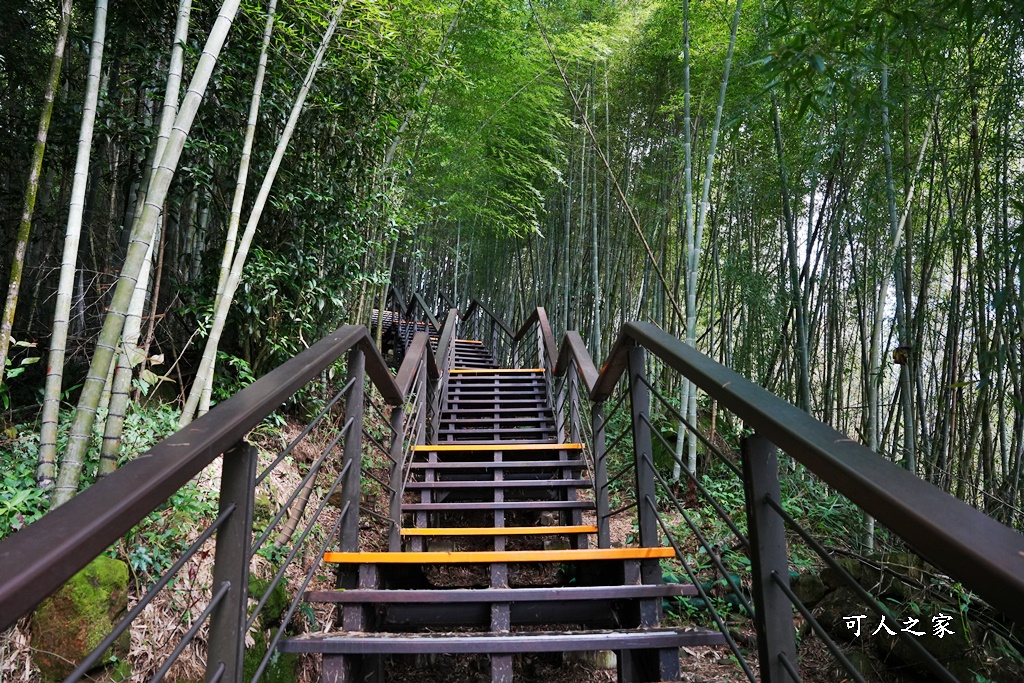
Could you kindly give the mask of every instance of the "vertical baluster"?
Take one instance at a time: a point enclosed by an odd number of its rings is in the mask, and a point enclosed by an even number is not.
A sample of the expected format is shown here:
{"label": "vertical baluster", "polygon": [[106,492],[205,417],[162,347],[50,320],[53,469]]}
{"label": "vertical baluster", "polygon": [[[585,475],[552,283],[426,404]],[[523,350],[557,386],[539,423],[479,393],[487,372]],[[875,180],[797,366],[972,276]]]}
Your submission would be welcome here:
{"label": "vertical baluster", "polygon": [[581,439],[580,434],[580,420],[578,390],[578,376],[575,365],[571,363],[571,366],[567,372],[568,382],[568,397],[570,416],[570,430],[569,441],[572,443],[579,443]]}
{"label": "vertical baluster", "polygon": [[598,531],[598,548],[610,548],[609,506],[607,464],[605,448],[605,429],[604,402],[594,402],[591,407],[592,439],[594,470],[593,474],[595,491],[596,514]]}
{"label": "vertical baluster", "polygon": [[344,462],[350,463],[346,477],[342,484],[342,501],[350,504],[349,511],[341,526],[340,550],[344,552],[358,551],[359,512],[361,473],[361,447],[363,426],[364,372],[365,359],[362,350],[357,347],[348,352],[348,379],[352,384],[347,393],[345,410],[346,422],[351,419],[352,423],[345,437],[343,454]]}
{"label": "vertical baluster", "polygon": [[650,429],[646,420],[650,420],[650,392],[645,382],[645,350],[641,347],[633,347],[628,352],[628,368],[630,395],[632,430],[634,446],[637,512],[641,547],[659,546],[658,525],[647,499],[652,503],[656,502],[655,480]]}
{"label": "vertical baluster", "polygon": [[761,679],[767,683],[776,683],[789,680],[789,675],[782,663],[782,657],[795,664],[797,660],[792,615],[792,606],[788,598],[772,578],[773,574],[788,585],[789,576],[784,521],[765,501],[770,498],[777,502],[781,501],[776,447],[764,437],[756,434],[744,439],[741,447],[752,570],[752,591],[755,604],[754,620],[757,634]]}
{"label": "vertical baluster", "polygon": [[[392,431],[392,442],[390,448],[390,457],[391,461],[389,483],[390,488],[389,517],[391,524],[389,531],[389,550],[394,552],[401,550],[401,509],[404,480],[404,458],[405,446],[404,442],[405,404],[393,406],[390,419],[390,424]],[[420,368],[422,372],[422,363]]]}
{"label": "vertical baluster", "polygon": [[232,504],[236,508],[216,532],[215,560],[213,574],[213,591],[226,582],[230,583],[230,589],[211,615],[206,680],[210,680],[223,663],[224,671],[220,680],[232,683],[241,683],[243,675],[244,632],[248,603],[249,554],[252,541],[252,524],[254,504],[254,486],[257,458],[257,448],[242,441],[224,455],[220,491],[220,513]]}

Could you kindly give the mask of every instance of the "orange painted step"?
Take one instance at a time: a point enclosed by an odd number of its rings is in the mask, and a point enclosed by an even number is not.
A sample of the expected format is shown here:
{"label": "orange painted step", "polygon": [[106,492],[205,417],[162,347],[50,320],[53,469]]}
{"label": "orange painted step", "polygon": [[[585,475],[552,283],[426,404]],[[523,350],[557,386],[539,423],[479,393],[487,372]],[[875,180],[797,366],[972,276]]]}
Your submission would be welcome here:
{"label": "orange painted step", "polygon": [[653,559],[676,557],[674,549],[670,547],[635,548],[624,548],[562,550],[492,551],[418,552],[326,552],[323,557],[325,562],[334,563],[422,564],[477,563],[540,562],[565,562],[599,560]]}

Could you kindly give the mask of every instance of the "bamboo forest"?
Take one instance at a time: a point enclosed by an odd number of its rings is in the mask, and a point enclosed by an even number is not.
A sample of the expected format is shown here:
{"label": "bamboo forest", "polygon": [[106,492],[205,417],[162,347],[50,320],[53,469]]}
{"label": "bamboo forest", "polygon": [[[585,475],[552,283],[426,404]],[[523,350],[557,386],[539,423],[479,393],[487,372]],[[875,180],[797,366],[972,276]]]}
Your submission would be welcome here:
{"label": "bamboo forest", "polygon": [[330,682],[371,681],[1018,682],[1024,675],[1024,3],[983,0],[374,0],[4,0],[0,34],[0,275],[5,294],[0,330],[0,681]]}

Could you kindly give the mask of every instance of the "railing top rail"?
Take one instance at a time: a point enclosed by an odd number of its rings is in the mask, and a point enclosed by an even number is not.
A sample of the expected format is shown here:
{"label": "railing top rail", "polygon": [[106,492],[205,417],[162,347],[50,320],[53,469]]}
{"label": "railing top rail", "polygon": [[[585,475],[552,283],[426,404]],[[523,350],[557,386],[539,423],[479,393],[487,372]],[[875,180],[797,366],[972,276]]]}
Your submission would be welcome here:
{"label": "railing top rail", "polygon": [[433,363],[430,369],[430,376],[435,379],[440,376],[440,372],[447,362],[449,348],[456,337],[459,317],[459,313],[457,309],[453,308],[448,311],[445,322],[441,329],[434,357]]}
{"label": "railing top rail", "polygon": [[460,315],[463,321],[468,320],[475,311],[478,308],[491,318],[508,336],[513,337],[513,330],[501,319],[497,316],[484,304],[474,297],[470,303],[465,312]]}
{"label": "railing top rail", "polygon": [[390,285],[390,290],[393,297],[398,305],[400,311],[403,315],[408,312],[408,305],[406,304],[405,299],[394,285]]}
{"label": "railing top rail", "polygon": [[430,377],[437,377],[439,372],[434,355],[431,351],[429,343],[429,335],[425,332],[416,332],[410,345],[406,352],[395,379],[397,385],[404,396],[409,394],[420,361],[425,357],[427,362],[427,369]]}
{"label": "railing top rail", "polygon": [[404,397],[365,327],[349,325],[335,331],[158,444],[27,527],[0,542],[0,632],[8,628],[165,501],[218,456],[242,440],[246,434],[307,383],[347,351],[359,347],[365,354],[365,370],[388,403],[398,405]]}
{"label": "railing top rail", "polygon": [[625,324],[591,393],[592,400],[603,400],[609,396],[626,366],[628,349],[639,344],[686,377],[713,398],[914,547],[916,551],[1015,620],[1024,622],[1024,536],[927,482],[718,363],[649,323],[632,322]]}
{"label": "railing top rail", "polygon": [[546,312],[545,308],[537,306],[526,320],[512,337],[512,341],[516,342],[520,340],[527,334],[534,324],[538,324],[540,327],[544,336],[545,346],[549,351],[553,359],[557,347]]}
{"label": "railing top rail", "polygon": [[427,317],[429,322],[433,325],[434,329],[440,329],[441,325],[440,324],[428,306],[419,292],[416,292],[413,296],[413,301],[420,306],[424,313]]}
{"label": "railing top rail", "polygon": [[569,330],[564,336],[553,375],[562,376],[568,369],[574,361],[588,394],[593,392],[597,384],[599,373],[587,348],[578,332]]}
{"label": "railing top rail", "polygon": [[457,309],[458,307],[452,298],[444,292],[440,292],[439,295],[442,301],[449,309],[453,308]]}

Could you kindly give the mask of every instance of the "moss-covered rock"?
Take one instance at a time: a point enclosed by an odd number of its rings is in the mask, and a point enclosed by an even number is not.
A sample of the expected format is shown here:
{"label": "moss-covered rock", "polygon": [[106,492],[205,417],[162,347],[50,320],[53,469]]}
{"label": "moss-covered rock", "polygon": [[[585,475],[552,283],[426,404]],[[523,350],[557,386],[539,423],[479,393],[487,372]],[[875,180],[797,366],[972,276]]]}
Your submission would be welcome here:
{"label": "moss-covered rock", "polygon": [[[957,620],[951,621],[950,632],[939,638],[933,634],[930,620],[922,615],[916,627],[923,636],[916,636],[911,639],[942,664],[959,680],[972,682],[976,680],[974,673],[984,671],[984,663],[981,650],[974,645],[977,636],[976,629],[968,624],[965,631],[964,623]],[[924,658],[907,642],[899,637],[875,638],[875,645],[879,655],[888,665],[897,668],[910,668],[925,676],[929,675],[930,671],[924,663]]]}
{"label": "moss-covered rock", "polygon": [[[34,660],[45,680],[62,680],[95,648],[120,620],[127,608],[128,564],[100,555],[72,578],[57,592],[41,604],[33,615],[31,644],[35,652]],[[102,661],[107,662],[112,656],[122,660],[127,656],[130,644],[130,634],[126,631],[103,656]]]}
{"label": "moss-covered rock", "polygon": [[805,573],[794,577],[791,581],[791,588],[795,594],[808,608],[812,608],[824,597],[827,591],[825,584],[817,574],[809,573]]}
{"label": "moss-covered rock", "polygon": [[[291,602],[291,598],[283,578],[273,589],[262,610],[258,622],[261,629],[268,630],[279,625]],[[249,595],[252,600],[260,601],[268,589],[270,581],[250,576],[249,581]]]}
{"label": "moss-covered rock", "polygon": [[[825,596],[817,605],[813,613],[823,627],[835,638],[849,642],[863,636],[864,630],[867,626],[869,612],[865,608],[863,601],[851,588],[838,588]],[[865,615],[861,622],[861,636],[857,636],[856,621],[853,628],[849,627],[849,619],[858,615]]]}
{"label": "moss-covered rock", "polygon": [[[840,573],[827,565],[821,572],[820,577],[825,586],[830,590],[849,587],[849,583],[845,579]],[[857,560],[852,558],[837,558],[836,563],[852,577],[856,581],[860,582],[863,577],[864,566]]]}
{"label": "moss-covered rock", "polygon": [[[300,659],[298,654],[275,652],[271,656],[261,678],[261,683],[297,683]],[[260,631],[254,634],[254,644],[246,648],[244,656],[244,671],[243,680],[252,680],[260,664],[267,652],[267,639],[268,633]]]}

